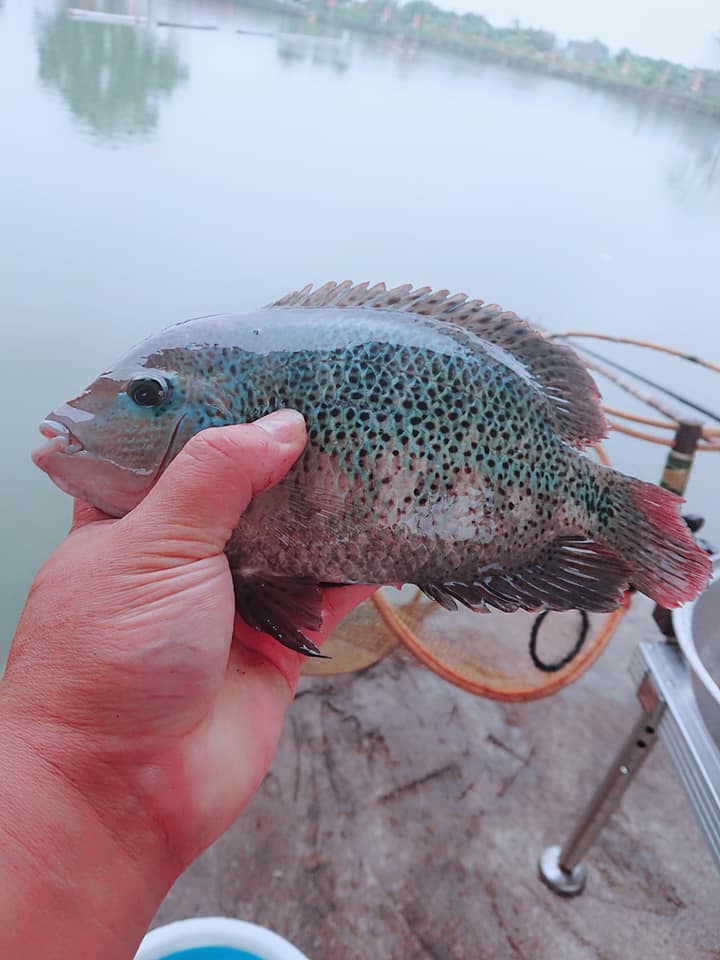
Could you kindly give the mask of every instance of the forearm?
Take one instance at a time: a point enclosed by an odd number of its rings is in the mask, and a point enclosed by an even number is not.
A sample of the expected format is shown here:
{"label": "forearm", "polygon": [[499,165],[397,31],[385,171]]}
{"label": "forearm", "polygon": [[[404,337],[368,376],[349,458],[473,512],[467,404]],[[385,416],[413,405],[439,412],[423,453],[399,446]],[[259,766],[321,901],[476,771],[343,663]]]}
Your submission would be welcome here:
{"label": "forearm", "polygon": [[37,960],[76,960],[80,957],[108,960],[130,960],[173,878],[160,854],[155,858],[144,840],[134,856],[132,836],[125,843],[115,835],[89,801],[23,737],[16,724],[0,708],[0,762],[2,766],[0,800],[0,956]]}

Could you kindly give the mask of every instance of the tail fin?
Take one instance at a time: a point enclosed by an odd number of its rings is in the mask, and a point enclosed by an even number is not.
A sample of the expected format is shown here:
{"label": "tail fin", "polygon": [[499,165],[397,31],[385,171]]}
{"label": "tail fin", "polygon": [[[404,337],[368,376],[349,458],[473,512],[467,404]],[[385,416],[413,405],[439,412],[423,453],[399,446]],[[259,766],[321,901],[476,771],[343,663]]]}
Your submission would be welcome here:
{"label": "tail fin", "polygon": [[604,490],[606,506],[604,522],[602,506],[599,513],[601,525],[597,533],[597,539],[614,548],[632,567],[632,583],[641,591],[666,608],[673,608],[695,598],[708,584],[712,567],[708,555],[696,543],[680,514],[683,498],[656,485],[628,477],[606,468],[598,468],[601,472],[597,477]]}

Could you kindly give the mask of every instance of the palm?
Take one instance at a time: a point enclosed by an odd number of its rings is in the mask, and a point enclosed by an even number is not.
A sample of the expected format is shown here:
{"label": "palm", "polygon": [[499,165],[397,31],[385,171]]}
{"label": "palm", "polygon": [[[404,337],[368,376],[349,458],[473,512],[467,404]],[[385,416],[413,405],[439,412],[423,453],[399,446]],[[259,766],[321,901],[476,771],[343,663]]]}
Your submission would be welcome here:
{"label": "palm", "polygon": [[[85,504],[77,504],[75,529],[44,566],[34,589],[42,589],[45,601],[39,608],[29,603],[25,616],[34,620],[18,633],[45,637],[44,645],[15,644],[8,669],[30,671],[50,682],[36,686],[35,718],[63,716],[68,702],[76,703],[72,724],[126,778],[129,790],[140,793],[150,815],[164,824],[183,863],[189,862],[231,823],[251,796],[270,765],[303,658],[247,626],[235,616],[232,581],[225,553],[170,563],[162,552],[140,558],[126,544],[122,521],[111,520]],[[316,638],[322,640],[345,613],[371,593],[370,587],[334,588],[324,630]],[[60,672],[38,669],[37,658],[64,664]],[[104,558],[100,564],[88,565],[88,558]]]}

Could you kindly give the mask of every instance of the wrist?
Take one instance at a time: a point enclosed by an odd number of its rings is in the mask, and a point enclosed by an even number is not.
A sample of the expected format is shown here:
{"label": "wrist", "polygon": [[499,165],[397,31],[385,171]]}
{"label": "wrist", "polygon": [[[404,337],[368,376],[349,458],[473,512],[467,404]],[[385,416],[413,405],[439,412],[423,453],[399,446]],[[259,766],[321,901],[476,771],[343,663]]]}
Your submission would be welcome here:
{"label": "wrist", "polygon": [[0,871],[0,954],[28,958],[94,956],[125,960],[132,955],[167,890],[178,874],[159,826],[151,823],[130,794],[124,796],[117,772],[104,769],[96,756],[84,761],[72,730],[38,728],[15,715],[0,683],[0,761],[4,769],[0,789],[0,845],[4,851]]}

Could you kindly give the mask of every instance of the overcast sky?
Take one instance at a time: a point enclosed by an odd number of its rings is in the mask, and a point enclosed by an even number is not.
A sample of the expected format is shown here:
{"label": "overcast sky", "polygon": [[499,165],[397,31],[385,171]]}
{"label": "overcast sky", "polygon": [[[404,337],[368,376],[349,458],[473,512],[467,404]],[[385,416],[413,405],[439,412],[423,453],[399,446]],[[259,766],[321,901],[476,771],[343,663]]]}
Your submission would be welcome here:
{"label": "overcast sky", "polygon": [[503,25],[517,17],[523,24],[549,29],[565,39],[590,39],[596,36],[614,49],[627,46],[637,53],[674,60],[691,66],[698,65],[720,69],[720,43],[714,37],[720,34],[720,2],[715,0],[602,0],[434,0],[439,6],[460,11],[482,13],[492,24]]}

